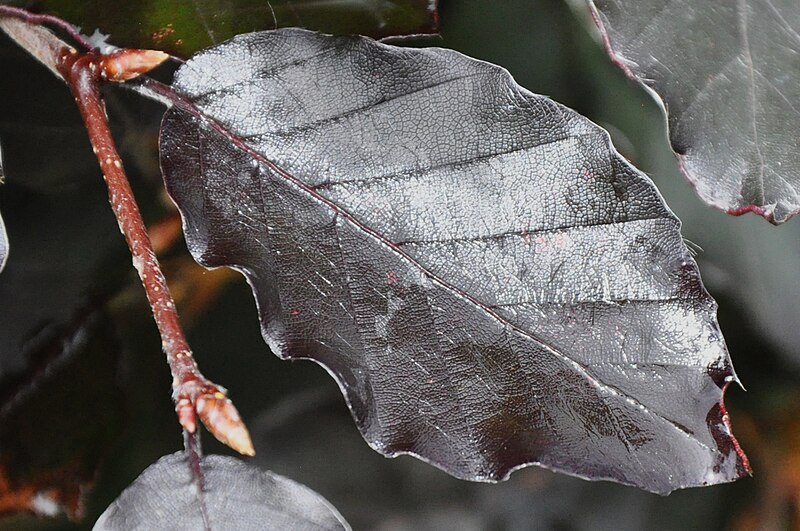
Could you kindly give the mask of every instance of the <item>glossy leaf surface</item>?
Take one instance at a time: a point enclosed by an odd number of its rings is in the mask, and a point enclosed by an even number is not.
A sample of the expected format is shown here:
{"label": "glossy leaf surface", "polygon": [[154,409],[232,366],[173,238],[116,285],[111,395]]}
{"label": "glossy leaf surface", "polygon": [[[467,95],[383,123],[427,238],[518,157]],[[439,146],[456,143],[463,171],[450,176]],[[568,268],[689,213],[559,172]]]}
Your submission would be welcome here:
{"label": "glossy leaf surface", "polygon": [[161,154],[167,187],[182,211],[187,242],[196,259],[207,266],[231,265],[243,271],[254,288],[266,341],[281,358],[313,358],[336,376],[365,439],[384,455],[412,453],[460,478],[485,481],[502,480],[515,468],[533,463],[590,479],[610,479],[658,492],[737,479],[750,469],[728,427],[721,391],[735,377],[715,316],[716,305],[703,288],[696,267],[681,238],[678,223],[649,180],[614,151],[605,132],[568,109],[518,87],[505,70],[447,50],[394,48],[361,38],[333,38],[297,29],[244,35],[197,55],[178,71],[174,85],[185,101],[169,110],[162,125]]}
{"label": "glossy leaf surface", "polygon": [[253,467],[231,457],[212,455],[202,458],[200,465],[204,482],[200,488],[182,451],[162,458],[143,472],[102,515],[95,525],[94,530],[205,529],[245,530],[264,529],[341,530],[350,528],[335,509],[319,495],[306,487],[276,474]]}
{"label": "glossy leaf surface", "polygon": [[796,146],[800,130],[800,3],[793,0],[739,0],[735,2],[642,0],[594,0],[598,24],[611,56],[630,76],[652,89],[662,99],[667,112],[670,139],[687,175],[704,201],[735,214],[753,211],[776,223],[782,223],[800,210],[800,166]]}
{"label": "glossy leaf surface", "polygon": [[96,29],[111,35],[114,45],[163,50],[181,57],[187,57],[197,51],[242,33],[279,27],[297,26],[339,34],[361,34],[373,37],[402,36],[412,34],[434,34],[438,27],[436,0],[217,0],[194,2],[179,0],[148,0],[144,2],[120,3],[107,0],[96,0],[76,2],[71,0],[46,0],[34,2],[25,0],[12,3],[23,7],[33,5],[40,10],[45,10],[82,27],[85,33],[90,34]]}

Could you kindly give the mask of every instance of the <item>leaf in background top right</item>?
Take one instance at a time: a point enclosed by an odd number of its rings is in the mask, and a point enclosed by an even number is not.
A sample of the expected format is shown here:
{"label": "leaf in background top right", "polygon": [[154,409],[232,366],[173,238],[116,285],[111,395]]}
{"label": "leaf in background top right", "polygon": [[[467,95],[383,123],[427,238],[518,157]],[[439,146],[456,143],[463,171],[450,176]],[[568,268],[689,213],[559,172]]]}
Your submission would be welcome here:
{"label": "leaf in background top right", "polygon": [[667,116],[670,141],[685,173],[703,200],[732,214],[754,212],[778,225],[800,212],[800,160],[797,156],[797,139],[800,135],[800,3],[795,0],[741,0],[726,2],[711,0],[588,0],[607,50],[617,64],[631,77],[655,92],[663,102]]}

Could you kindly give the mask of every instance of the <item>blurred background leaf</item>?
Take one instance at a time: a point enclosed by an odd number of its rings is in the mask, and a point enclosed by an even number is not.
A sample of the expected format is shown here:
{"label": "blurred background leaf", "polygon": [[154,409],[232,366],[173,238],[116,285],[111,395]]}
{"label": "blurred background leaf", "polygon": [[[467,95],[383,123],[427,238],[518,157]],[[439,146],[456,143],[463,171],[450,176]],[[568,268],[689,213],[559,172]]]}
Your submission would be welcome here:
{"label": "blurred background leaf", "polygon": [[698,194],[708,203],[732,213],[755,212],[776,224],[784,222],[800,210],[796,139],[800,134],[800,113],[795,105],[800,98],[800,55],[797,50],[800,27],[800,3],[751,0],[734,3],[721,3],[715,0],[595,0],[598,27],[615,61],[632,77],[652,90],[665,107],[671,142]]}

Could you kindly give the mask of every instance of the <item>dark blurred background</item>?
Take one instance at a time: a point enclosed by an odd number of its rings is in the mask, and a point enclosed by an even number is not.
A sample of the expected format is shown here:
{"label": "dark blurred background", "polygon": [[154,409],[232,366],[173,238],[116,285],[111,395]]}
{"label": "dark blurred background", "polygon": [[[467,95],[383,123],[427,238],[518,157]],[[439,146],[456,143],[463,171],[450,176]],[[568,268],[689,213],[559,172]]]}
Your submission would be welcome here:
{"label": "dark blurred background", "polygon": [[[226,386],[251,429],[258,454],[255,463],[308,485],[335,505],[355,529],[405,530],[536,529],[789,529],[800,525],[800,393],[800,312],[795,303],[800,292],[800,219],[776,228],[756,216],[731,217],[702,203],[680,172],[667,143],[663,115],[656,103],[609,62],[579,1],[574,9],[562,0],[440,0],[441,37],[409,44],[445,46],[506,67],[522,86],[567,105],[609,130],[618,150],[649,175],[683,223],[683,234],[694,249],[707,287],[720,304],[719,319],[739,375],[748,391],[732,387],[727,398],[735,432],[753,465],[755,476],[727,485],[681,491],[662,497],[614,484],[586,482],[533,467],[516,472],[507,483],[490,485],[462,482],[410,457],[385,459],[365,445],[351,419],[335,383],[321,367],[309,362],[280,362],[261,340],[253,299],[241,276],[223,271],[206,272],[192,262],[181,242],[177,218],[161,192],[156,152],[160,107],[122,90],[109,92],[109,109],[126,164],[161,253],[201,368],[209,378]],[[8,267],[0,277],[0,327],[17,331],[35,324],[37,333],[19,340],[35,360],[0,357],[0,477],[0,494],[11,475],[18,481],[38,482],[37,465],[96,480],[78,523],[64,516],[44,520],[23,514],[0,518],[0,529],[88,529],[104,508],[154,460],[183,446],[169,394],[170,379],[153,321],[105,199],[100,177],[65,87],[3,37],[0,42],[0,132],[8,182],[0,188],[0,205],[13,246]],[[25,322],[3,321],[11,305],[26,306]],[[31,445],[53,445],[46,461],[31,459]],[[231,453],[207,435],[203,441],[207,453]],[[84,424],[100,425],[87,434]]]}

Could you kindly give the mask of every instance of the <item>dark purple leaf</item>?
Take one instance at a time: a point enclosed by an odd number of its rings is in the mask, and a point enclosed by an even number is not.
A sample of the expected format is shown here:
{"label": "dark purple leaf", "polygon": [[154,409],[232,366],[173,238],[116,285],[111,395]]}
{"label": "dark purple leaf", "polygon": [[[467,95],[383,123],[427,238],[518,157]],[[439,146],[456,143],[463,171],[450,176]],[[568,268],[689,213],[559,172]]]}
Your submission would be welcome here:
{"label": "dark purple leaf", "polygon": [[403,36],[417,34],[436,34],[438,27],[437,0],[227,0],[223,2],[187,2],[183,0],[160,0],[156,3],[120,2],[109,0],[93,0],[76,2],[72,0],[15,0],[11,4],[48,11],[78,25],[89,35],[96,29],[110,35],[114,44],[120,46],[160,49],[182,57],[242,33],[278,27],[297,26],[339,34],[360,34],[375,37]]}
{"label": "dark purple leaf", "polygon": [[95,525],[94,530],[205,529],[247,530],[258,529],[338,530],[350,528],[339,513],[321,496],[304,486],[284,477],[250,466],[235,458],[213,455],[202,458],[200,465],[204,482],[200,488],[183,451],[164,457],[146,469],[106,510]]}
{"label": "dark purple leaf", "polygon": [[784,222],[800,210],[800,166],[796,146],[800,131],[800,5],[798,1],[740,0],[735,2],[642,0],[594,0],[596,20],[609,53],[627,74],[652,89],[663,101],[667,114],[671,142],[686,174],[707,203],[736,214],[753,211],[776,223]]}
{"label": "dark purple leaf", "polygon": [[174,86],[185,98],[168,112],[162,125],[161,152],[167,187],[182,211],[187,240],[194,257],[207,266],[231,265],[244,272],[256,293],[265,340],[283,358],[310,358],[324,365],[337,379],[367,442],[385,455],[414,454],[460,478],[485,481],[504,480],[513,469],[533,463],[589,479],[609,479],[664,493],[676,488],[732,481],[750,470],[730,431],[722,399],[725,386],[736,379],[715,317],[716,305],[702,286],[697,268],[679,234],[679,224],[649,180],[614,151],[605,132],[570,110],[519,87],[505,70],[448,50],[394,48],[362,38],[333,38],[298,29],[244,35],[197,55],[178,71]]}

